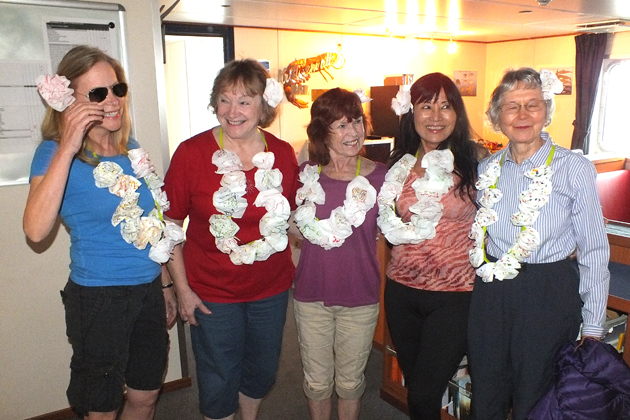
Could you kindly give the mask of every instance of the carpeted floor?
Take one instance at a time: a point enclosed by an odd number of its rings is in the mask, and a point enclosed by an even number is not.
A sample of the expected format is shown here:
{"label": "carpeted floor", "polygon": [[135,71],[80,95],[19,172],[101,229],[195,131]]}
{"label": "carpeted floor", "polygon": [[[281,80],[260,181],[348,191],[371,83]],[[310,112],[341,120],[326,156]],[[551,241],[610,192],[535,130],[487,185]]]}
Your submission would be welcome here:
{"label": "carpeted floor", "polygon": [[[305,397],[302,390],[302,383],[303,377],[292,304],[290,299],[283,341],[283,346],[278,375],[275,387],[263,402],[258,420],[308,420],[309,416]],[[373,349],[366,372],[367,388],[363,397],[360,419],[365,420],[404,420],[408,417],[381,399],[379,395],[379,390],[381,385],[382,363],[382,353]],[[168,393],[161,396],[157,409],[156,420],[199,420],[203,418],[198,409],[198,400],[194,364],[189,342],[188,351],[190,371],[193,378],[193,387]],[[333,420],[337,419],[336,413],[333,413]]]}

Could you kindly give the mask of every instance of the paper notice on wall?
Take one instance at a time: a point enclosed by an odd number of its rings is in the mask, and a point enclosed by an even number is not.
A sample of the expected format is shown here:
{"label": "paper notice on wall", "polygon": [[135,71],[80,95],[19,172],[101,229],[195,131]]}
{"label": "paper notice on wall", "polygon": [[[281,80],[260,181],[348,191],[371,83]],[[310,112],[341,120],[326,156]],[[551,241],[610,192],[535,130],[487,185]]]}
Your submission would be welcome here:
{"label": "paper notice on wall", "polygon": [[81,45],[88,45],[99,48],[104,52],[112,57],[118,57],[118,53],[117,49],[118,41],[116,37],[115,24],[112,22],[104,22],[92,23],[60,21],[52,21],[46,23],[46,31],[47,43],[50,57],[51,73],[57,69],[59,63],[65,54],[74,47]]}
{"label": "paper notice on wall", "polygon": [[35,81],[40,74],[44,74],[48,66],[46,62],[40,61],[22,61],[0,60],[0,185],[22,184],[27,182],[32,158],[34,152],[41,139],[40,128],[45,112],[45,108],[35,86]]}
{"label": "paper notice on wall", "polygon": [[68,19],[63,21],[59,20],[43,22],[45,48],[49,61],[37,61],[0,59],[0,185],[14,185],[28,183],[32,158],[35,150],[41,141],[41,124],[45,114],[46,108],[38,93],[35,82],[39,75],[54,74],[63,56],[71,49],[79,45],[89,45],[100,49],[112,57],[119,57],[118,44],[118,29],[113,21],[93,21],[87,22]]}

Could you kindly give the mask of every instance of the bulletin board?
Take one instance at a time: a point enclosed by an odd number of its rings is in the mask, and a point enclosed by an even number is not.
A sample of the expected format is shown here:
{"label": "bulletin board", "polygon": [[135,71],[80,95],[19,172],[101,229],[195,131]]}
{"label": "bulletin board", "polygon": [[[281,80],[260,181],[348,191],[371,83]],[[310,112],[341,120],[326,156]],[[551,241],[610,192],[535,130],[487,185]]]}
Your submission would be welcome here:
{"label": "bulletin board", "polygon": [[58,64],[67,51],[78,45],[90,45],[101,49],[119,61],[124,68],[128,69],[124,32],[124,9],[120,4],[74,1],[0,0],[0,186],[27,184],[30,171],[30,166],[35,149],[41,141],[40,127],[46,108],[37,91],[35,81],[40,74],[54,74]]}

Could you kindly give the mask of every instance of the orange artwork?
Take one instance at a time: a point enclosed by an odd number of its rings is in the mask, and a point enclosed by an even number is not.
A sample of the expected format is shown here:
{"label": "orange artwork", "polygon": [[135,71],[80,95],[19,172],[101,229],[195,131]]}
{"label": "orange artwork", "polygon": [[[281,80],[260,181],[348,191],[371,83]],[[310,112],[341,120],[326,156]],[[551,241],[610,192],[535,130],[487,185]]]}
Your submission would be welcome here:
{"label": "orange artwork", "polygon": [[329,68],[341,69],[345,63],[345,59],[340,52],[340,44],[336,53],[324,53],[314,57],[302,59],[298,59],[291,62],[284,71],[282,77],[282,82],[287,100],[298,108],[302,109],[308,107],[308,102],[298,99],[295,95],[302,91],[306,91],[304,84],[310,79],[311,73],[320,73],[325,80],[328,81],[327,75],[333,80],[332,76],[328,71]]}

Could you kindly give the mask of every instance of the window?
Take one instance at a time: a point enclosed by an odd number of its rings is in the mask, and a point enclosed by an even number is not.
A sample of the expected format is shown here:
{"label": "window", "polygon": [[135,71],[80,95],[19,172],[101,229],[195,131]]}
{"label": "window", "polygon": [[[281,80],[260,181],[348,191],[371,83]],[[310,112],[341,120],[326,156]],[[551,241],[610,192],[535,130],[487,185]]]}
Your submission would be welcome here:
{"label": "window", "polygon": [[603,62],[602,74],[591,125],[589,153],[630,153],[630,133],[627,127],[627,122],[630,117],[628,104],[630,100],[630,60],[608,59]]}

